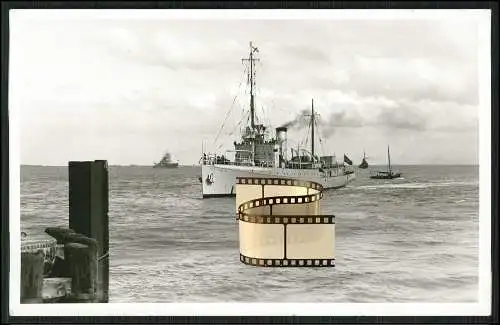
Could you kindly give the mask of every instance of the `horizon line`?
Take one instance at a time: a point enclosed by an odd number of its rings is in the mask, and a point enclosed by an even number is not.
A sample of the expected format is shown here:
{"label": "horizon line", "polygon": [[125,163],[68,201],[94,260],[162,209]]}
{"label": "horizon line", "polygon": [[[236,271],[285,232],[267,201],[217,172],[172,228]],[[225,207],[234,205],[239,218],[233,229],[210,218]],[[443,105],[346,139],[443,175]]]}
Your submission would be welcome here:
{"label": "horizon line", "polygon": [[[459,164],[461,163],[411,163],[409,164],[391,164],[391,166],[479,166],[479,163]],[[131,164],[111,164],[108,162],[108,167],[149,167],[153,168],[153,165]],[[68,165],[56,165],[34,164],[20,164],[21,167],[68,167]],[[179,164],[178,168],[179,167],[193,167],[202,166],[199,164]],[[368,167],[375,166],[385,166],[388,164],[372,164]],[[87,161],[93,161],[92,159]],[[352,166],[358,168],[358,166]],[[167,167],[162,169],[168,169]]]}

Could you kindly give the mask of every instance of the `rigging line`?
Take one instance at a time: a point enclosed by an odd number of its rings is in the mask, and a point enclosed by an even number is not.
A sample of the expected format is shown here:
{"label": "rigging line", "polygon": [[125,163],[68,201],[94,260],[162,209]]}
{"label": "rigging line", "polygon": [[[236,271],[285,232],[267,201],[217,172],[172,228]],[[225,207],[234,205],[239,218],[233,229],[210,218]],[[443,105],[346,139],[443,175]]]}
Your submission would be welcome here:
{"label": "rigging line", "polygon": [[[222,131],[229,116],[232,111],[233,108],[236,100],[238,96],[239,95],[235,95],[234,97],[230,108],[226,114],[225,118],[217,135],[213,143],[215,144],[217,141]],[[240,84],[241,86],[241,83]]]}
{"label": "rigging line", "polygon": [[[250,114],[247,114],[245,109],[243,109],[242,115],[242,119],[240,120],[236,126],[236,129],[239,125],[240,127],[240,133],[244,132],[243,131],[243,128],[249,123],[250,119]],[[244,127],[243,122],[245,122],[247,122],[246,123]],[[244,121],[245,117],[246,114],[246,117],[246,121]]]}
{"label": "rigging line", "polygon": [[[239,126],[243,125],[242,124],[247,122],[250,116],[249,111],[248,113],[246,109],[243,105],[241,112],[240,122],[242,123],[238,123]],[[241,126],[240,129],[241,131]]]}
{"label": "rigging line", "polygon": [[[233,99],[231,106],[226,114],[225,118],[217,135],[214,140],[213,144],[215,144],[217,141],[227,121],[227,119],[232,111],[234,107],[234,105],[238,96],[238,94],[237,93],[234,98]],[[242,79],[241,77],[238,87],[238,91],[237,92],[240,90],[246,75],[246,66],[242,75]]]}
{"label": "rigging line", "polygon": [[[321,149],[324,155],[325,154],[326,156],[326,151],[324,149],[321,133],[319,126],[315,120],[315,124],[316,126],[318,131],[318,135]],[[325,142],[325,147],[326,145],[326,144]],[[325,141],[326,142],[326,138]]]}
{"label": "rigging line", "polygon": [[[309,135],[308,129],[306,132],[306,136],[304,139],[303,136],[299,142],[300,146],[304,145],[304,143],[307,139]],[[300,119],[304,117],[305,116],[300,113],[298,113],[297,116],[298,119]],[[300,121],[298,122],[297,122],[300,129],[300,125],[301,121]],[[310,124],[309,122],[308,127]]]}
{"label": "rigging line", "polygon": [[[272,124],[270,118],[270,114],[267,115],[267,119],[268,127],[271,129],[272,128]],[[271,111],[274,111],[274,104],[271,109]]]}
{"label": "rigging line", "polygon": [[270,122],[269,118],[266,114],[264,107],[263,103],[262,105],[261,103],[261,107],[263,119],[263,124],[266,124],[266,122],[268,126],[270,126]]}
{"label": "rigging line", "polygon": [[235,124],[233,128],[230,132],[229,135],[232,135],[238,127],[240,124],[241,126],[242,121],[241,119],[238,121],[239,122]]}
{"label": "rigging line", "polygon": [[310,134],[311,126],[312,123],[309,123],[307,131],[306,139],[305,140],[305,144],[303,145],[307,146]]}
{"label": "rigging line", "polygon": [[241,119],[237,122],[239,123],[236,123],[234,127],[231,131],[232,133],[235,132],[236,129],[243,123],[243,119]]}
{"label": "rigging line", "polygon": [[[254,88],[255,100],[254,105],[258,106],[258,104],[256,104],[261,100],[257,101],[257,97],[258,98],[260,99],[260,95],[261,91],[260,86],[256,85],[254,85]],[[259,124],[261,123],[264,124],[263,117],[264,115],[265,117],[265,113],[263,109],[262,103],[260,103],[262,113],[262,117],[257,114],[255,114],[255,119],[258,125]]]}
{"label": "rigging line", "polygon": [[237,128],[242,124],[242,120],[240,120],[231,131],[229,135],[231,135],[229,136],[233,135]]}

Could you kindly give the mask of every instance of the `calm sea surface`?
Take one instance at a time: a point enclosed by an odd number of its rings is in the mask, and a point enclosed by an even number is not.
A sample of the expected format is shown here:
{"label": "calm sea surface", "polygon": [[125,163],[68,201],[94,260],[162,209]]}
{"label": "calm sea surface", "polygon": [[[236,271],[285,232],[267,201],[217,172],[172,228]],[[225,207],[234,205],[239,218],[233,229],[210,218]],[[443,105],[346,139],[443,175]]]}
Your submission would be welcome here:
{"label": "calm sea surface", "polygon": [[[361,171],[357,179],[346,188],[326,192],[321,204],[322,212],[336,215],[336,268],[263,268],[244,265],[239,260],[238,229],[235,219],[235,198],[202,199],[199,167],[182,167],[170,170],[145,167],[116,167],[110,166],[110,302],[367,302],[475,302],[478,298],[478,166],[394,166],[403,173],[403,179],[389,181],[368,179],[368,171]],[[21,170],[21,223],[23,230],[33,233],[43,232],[45,226],[68,226],[68,184],[67,167],[45,167],[23,166]]]}

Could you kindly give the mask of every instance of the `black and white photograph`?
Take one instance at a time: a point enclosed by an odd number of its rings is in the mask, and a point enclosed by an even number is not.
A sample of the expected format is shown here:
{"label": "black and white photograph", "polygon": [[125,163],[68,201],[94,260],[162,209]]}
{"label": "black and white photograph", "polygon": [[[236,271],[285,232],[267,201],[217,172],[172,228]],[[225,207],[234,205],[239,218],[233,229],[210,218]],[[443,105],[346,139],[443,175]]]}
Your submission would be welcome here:
{"label": "black and white photograph", "polygon": [[43,316],[58,315],[343,315],[489,315],[491,311],[491,10],[219,10],[16,10],[9,12],[9,65],[8,102],[10,133],[10,309],[13,315]]}

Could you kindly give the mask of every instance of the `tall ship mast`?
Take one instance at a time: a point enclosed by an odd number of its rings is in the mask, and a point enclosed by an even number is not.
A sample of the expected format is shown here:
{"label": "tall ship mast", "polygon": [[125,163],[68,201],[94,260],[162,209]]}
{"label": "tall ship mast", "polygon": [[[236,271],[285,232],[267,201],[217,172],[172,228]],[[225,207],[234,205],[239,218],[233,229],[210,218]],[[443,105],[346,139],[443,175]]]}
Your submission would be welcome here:
{"label": "tall ship mast", "polygon": [[[275,128],[274,135],[270,135],[267,127],[260,122],[255,110],[256,94],[256,68],[255,63],[261,60],[257,56],[259,49],[250,41],[248,57],[241,60],[248,65],[247,73],[247,82],[250,88],[249,101],[249,123],[243,128],[240,139],[234,141],[234,149],[228,149],[221,153],[206,152],[203,147],[201,160],[202,174],[200,179],[202,186],[202,194],[204,198],[235,195],[236,177],[276,177],[297,179],[321,183],[325,189],[331,189],[344,187],[357,176],[350,167],[336,161],[335,155],[318,156],[315,140],[318,127],[314,105],[314,100],[311,100],[311,113],[301,117],[309,117],[308,125],[310,132],[306,134],[306,138],[311,137],[310,147],[288,147],[288,140],[287,136],[289,125],[285,123]],[[227,158],[234,153],[234,159]]]}

